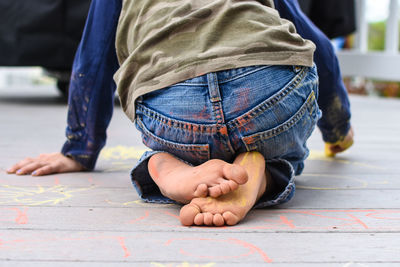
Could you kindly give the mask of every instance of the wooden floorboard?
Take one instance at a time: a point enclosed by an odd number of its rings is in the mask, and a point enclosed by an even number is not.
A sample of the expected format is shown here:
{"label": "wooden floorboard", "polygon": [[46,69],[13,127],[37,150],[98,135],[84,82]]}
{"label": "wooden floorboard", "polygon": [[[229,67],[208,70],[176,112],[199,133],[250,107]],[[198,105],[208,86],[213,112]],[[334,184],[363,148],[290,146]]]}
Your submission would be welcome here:
{"label": "wooden floorboard", "polygon": [[0,91],[0,230],[0,266],[42,266],[46,267],[55,266],[180,266],[184,267],[237,266],[317,266],[330,267],[337,266],[350,267],[354,266],[389,267],[400,266],[400,122],[400,101],[383,99],[352,96],[353,121],[357,141],[351,150],[333,159],[324,157],[320,133],[316,130],[309,141],[310,155],[303,174],[296,179],[297,191],[293,200],[281,206],[269,209],[253,210],[243,222],[233,227],[182,227],[178,221],[179,205],[146,204],[140,201],[130,181],[129,172],[145,149],[140,142],[140,135],[124,116],[121,109],[117,106],[108,134],[108,142],[99,159],[95,172],[53,175],[39,178],[9,175],[5,173],[6,168],[23,157],[60,150],[64,137],[66,107],[48,87],[38,94],[31,90],[20,92]]}

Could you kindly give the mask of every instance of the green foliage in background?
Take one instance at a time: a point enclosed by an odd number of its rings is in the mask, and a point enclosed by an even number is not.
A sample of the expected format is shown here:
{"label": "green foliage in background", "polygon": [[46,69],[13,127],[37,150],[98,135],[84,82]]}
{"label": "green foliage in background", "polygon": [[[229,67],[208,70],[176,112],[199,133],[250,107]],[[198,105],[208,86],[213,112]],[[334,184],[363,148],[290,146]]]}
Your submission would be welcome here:
{"label": "green foliage in background", "polygon": [[368,50],[375,51],[383,51],[385,46],[385,35],[386,23],[384,22],[376,22],[374,23],[370,23],[369,26],[368,46]]}
{"label": "green foliage in background", "polygon": [[[379,22],[369,23],[368,49],[370,51],[383,51],[385,48],[385,38],[386,22],[382,21],[383,22]],[[376,81],[372,80],[376,93],[381,96],[388,97],[400,97],[400,82],[390,82]]]}
{"label": "green foliage in background", "polygon": [[[370,23],[369,26],[368,46],[368,50],[373,51],[382,51],[384,50],[385,42],[385,38],[386,22],[382,21],[383,22],[378,22]],[[399,48],[400,50],[400,46],[399,44]]]}

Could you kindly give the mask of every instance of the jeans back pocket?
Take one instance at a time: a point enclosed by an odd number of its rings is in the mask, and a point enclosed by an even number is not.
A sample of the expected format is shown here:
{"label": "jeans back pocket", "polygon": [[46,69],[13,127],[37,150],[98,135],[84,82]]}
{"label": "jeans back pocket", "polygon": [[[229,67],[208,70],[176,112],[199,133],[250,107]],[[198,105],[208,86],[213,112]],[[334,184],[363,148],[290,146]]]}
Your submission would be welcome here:
{"label": "jeans back pocket", "polygon": [[[298,165],[301,169],[302,163],[308,155],[308,150],[306,146],[306,142],[314,129],[320,113],[313,89],[303,104],[289,119],[272,128],[268,128],[268,121],[257,120],[257,124],[260,126],[258,131],[252,134],[243,136],[241,141],[245,144],[247,151],[258,151],[262,153],[266,159],[284,159],[291,162],[296,172],[298,172]],[[274,112],[273,109],[267,112]]]}
{"label": "jeans back pocket", "polygon": [[[164,123],[161,121],[155,120],[146,116],[138,115],[136,121],[136,125],[142,134],[142,142],[148,147],[153,150],[167,152],[191,164],[196,165],[200,164],[210,159],[210,151],[209,144],[194,144],[187,133],[185,133],[186,129],[179,129]],[[177,135],[182,136],[186,136],[186,138],[181,138],[179,143],[174,140]],[[162,136],[157,133],[163,133]]]}

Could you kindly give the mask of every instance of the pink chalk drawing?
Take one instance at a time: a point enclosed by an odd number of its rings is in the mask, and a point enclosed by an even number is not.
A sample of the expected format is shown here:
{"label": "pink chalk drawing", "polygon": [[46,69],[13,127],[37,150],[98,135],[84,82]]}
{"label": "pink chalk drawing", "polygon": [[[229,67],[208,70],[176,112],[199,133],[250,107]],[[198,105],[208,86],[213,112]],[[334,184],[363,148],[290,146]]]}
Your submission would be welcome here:
{"label": "pink chalk drawing", "polygon": [[[168,240],[165,244],[167,247],[173,243],[177,243],[181,242],[184,243],[188,241],[191,242],[197,241],[196,242],[206,243],[203,247],[208,247],[212,249],[212,251],[208,251],[208,255],[204,255],[198,254],[194,252],[190,252],[182,248],[179,249],[179,252],[184,255],[196,258],[212,260],[217,260],[236,259],[250,256],[251,255],[256,254],[260,255],[263,261],[267,263],[272,263],[273,261],[263,250],[252,244],[245,241],[234,238],[223,239],[201,238],[177,238]],[[245,250],[240,254],[236,253],[238,249]],[[218,255],[214,255],[216,246],[218,249]],[[220,251],[223,248],[225,252]],[[233,256],[232,251],[234,251],[234,255]],[[227,253],[224,256],[223,253]],[[224,245],[219,245],[222,243]]]}

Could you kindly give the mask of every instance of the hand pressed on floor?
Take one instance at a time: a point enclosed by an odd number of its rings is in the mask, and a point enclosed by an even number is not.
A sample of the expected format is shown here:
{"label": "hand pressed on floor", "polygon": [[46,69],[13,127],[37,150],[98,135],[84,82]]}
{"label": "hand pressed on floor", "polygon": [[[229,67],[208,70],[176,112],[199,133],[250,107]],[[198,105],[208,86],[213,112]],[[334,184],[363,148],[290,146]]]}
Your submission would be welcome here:
{"label": "hand pressed on floor", "polygon": [[69,158],[60,153],[50,153],[48,154],[42,154],[35,158],[26,158],[13,166],[7,170],[7,173],[12,174],[22,175],[31,174],[34,176],[39,176],[57,173],[84,171],[84,167],[72,159]]}
{"label": "hand pressed on floor", "polygon": [[352,146],[354,142],[354,132],[352,126],[349,131],[342,141],[341,140],[335,143],[325,143],[325,155],[328,157],[333,157],[338,153],[344,152],[346,150]]}

